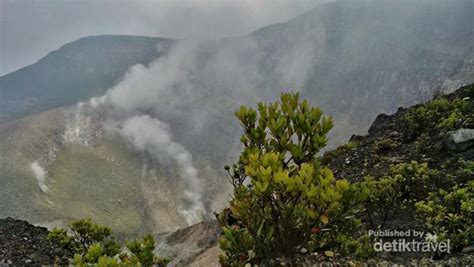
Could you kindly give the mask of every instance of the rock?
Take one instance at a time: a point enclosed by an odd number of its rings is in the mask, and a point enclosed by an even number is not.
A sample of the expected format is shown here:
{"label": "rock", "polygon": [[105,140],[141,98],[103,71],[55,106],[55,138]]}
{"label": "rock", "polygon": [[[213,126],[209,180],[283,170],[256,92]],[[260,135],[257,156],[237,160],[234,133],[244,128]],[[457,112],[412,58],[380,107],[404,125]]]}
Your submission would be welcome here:
{"label": "rock", "polygon": [[469,253],[473,253],[474,251],[474,245],[470,245],[470,246],[463,248],[462,253],[468,254]]}
{"label": "rock", "polygon": [[393,131],[389,133],[388,136],[393,138],[398,137],[402,136],[401,135],[398,131]]}
{"label": "rock", "polygon": [[46,228],[34,226],[25,221],[18,220],[11,218],[4,219],[0,219],[0,261],[4,261],[9,265],[20,266],[29,265],[33,265],[37,266],[42,265],[50,265],[54,263],[55,256],[54,251],[56,248],[47,238],[49,232]]}
{"label": "rock", "polygon": [[474,129],[466,129],[462,128],[455,131],[451,131],[446,134],[446,137],[444,141],[443,146],[446,150],[453,151],[465,151],[473,147],[474,143]]}
{"label": "rock", "polygon": [[358,135],[352,135],[349,141],[350,142],[359,142],[364,139],[364,136]]}

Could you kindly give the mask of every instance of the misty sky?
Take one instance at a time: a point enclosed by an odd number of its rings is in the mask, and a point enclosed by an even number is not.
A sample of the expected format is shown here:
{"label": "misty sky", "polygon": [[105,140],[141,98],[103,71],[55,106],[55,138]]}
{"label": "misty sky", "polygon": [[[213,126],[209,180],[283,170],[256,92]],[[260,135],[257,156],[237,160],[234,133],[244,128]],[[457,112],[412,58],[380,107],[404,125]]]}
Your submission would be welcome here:
{"label": "misty sky", "polygon": [[111,34],[125,34],[200,39],[206,39],[234,35],[241,35],[270,24],[286,21],[315,6],[319,0],[154,0],[0,0],[0,76],[32,63],[66,43],[88,35]]}

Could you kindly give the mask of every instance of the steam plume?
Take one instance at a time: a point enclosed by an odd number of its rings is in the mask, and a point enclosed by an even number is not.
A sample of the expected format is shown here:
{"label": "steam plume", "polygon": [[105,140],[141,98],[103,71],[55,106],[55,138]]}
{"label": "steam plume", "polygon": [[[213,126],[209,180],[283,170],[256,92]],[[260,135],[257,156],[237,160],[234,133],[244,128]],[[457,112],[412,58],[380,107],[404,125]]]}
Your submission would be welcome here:
{"label": "steam plume", "polygon": [[198,172],[193,166],[192,161],[192,157],[188,151],[181,145],[173,141],[168,130],[168,126],[157,119],[153,118],[148,115],[141,115],[125,120],[121,126],[120,133],[132,143],[136,149],[148,152],[156,157],[160,155],[165,154],[172,158],[178,165],[180,169],[180,176],[186,182],[187,188],[184,192],[185,198],[188,203],[182,206],[179,211],[185,218],[189,225],[196,223],[202,219],[205,213],[205,209],[202,200],[202,186],[198,176]]}
{"label": "steam plume", "polygon": [[29,165],[38,182],[38,184],[43,192],[45,192],[49,190],[46,184],[45,185],[46,179],[46,172],[42,166],[40,165],[38,161],[35,161]]}

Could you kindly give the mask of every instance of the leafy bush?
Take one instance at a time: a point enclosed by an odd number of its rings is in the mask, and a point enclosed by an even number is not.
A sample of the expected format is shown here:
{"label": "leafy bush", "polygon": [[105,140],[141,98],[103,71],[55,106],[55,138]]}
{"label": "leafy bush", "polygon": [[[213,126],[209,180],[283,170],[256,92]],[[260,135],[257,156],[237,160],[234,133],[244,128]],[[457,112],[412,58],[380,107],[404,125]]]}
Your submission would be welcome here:
{"label": "leafy bush", "polygon": [[147,234],[140,240],[126,241],[126,247],[135,255],[131,259],[132,262],[138,262],[146,266],[166,266],[171,260],[168,258],[162,257],[158,257],[154,255],[155,241],[152,235]]}
{"label": "leafy bush", "polygon": [[280,101],[272,104],[258,103],[258,111],[251,108],[242,107],[235,113],[245,130],[241,138],[244,149],[238,161],[232,168],[226,167],[231,181],[234,186],[234,197],[230,203],[230,208],[217,216],[224,231],[219,244],[225,254],[220,257],[222,265],[274,264],[279,260],[295,263],[302,251],[337,249],[340,244],[338,237],[343,234],[350,236],[360,224],[355,215],[359,210],[359,204],[365,197],[364,193],[346,180],[336,180],[329,169],[320,165],[320,159],[316,155],[327,142],[326,135],[332,127],[332,120],[323,116],[321,109],[310,107],[306,100],[299,102],[299,94],[282,94]]}
{"label": "leafy bush", "polygon": [[100,244],[103,249],[105,255],[113,256],[118,253],[120,246],[111,235],[112,231],[108,228],[94,223],[89,219],[83,219],[71,223],[70,228],[72,235],[69,235],[66,230],[57,228],[50,232],[48,238],[53,242],[59,245],[64,249],[74,254],[83,254],[89,250],[92,245]]}
{"label": "leafy bush", "polygon": [[[467,160],[462,158],[458,158],[446,162],[446,163],[441,166],[442,169],[453,172],[452,174],[448,174],[452,181],[458,184],[462,183],[466,183],[469,181],[471,181],[474,176],[474,160]],[[448,184],[450,185],[441,188],[449,189],[454,184]]]}
{"label": "leafy bush", "polygon": [[474,123],[474,116],[472,112],[473,107],[472,102],[461,99],[449,100],[445,98],[438,98],[427,103],[408,110],[403,119],[406,128],[405,137],[411,139],[415,139],[424,133],[430,136],[437,132],[444,133],[450,130],[454,130]]}
{"label": "leafy bush", "polygon": [[400,142],[387,138],[380,138],[374,142],[374,148],[375,152],[380,153],[384,153],[384,152],[392,150],[399,147],[400,146]]}
{"label": "leafy bush", "polygon": [[383,176],[376,180],[373,177],[367,176],[361,186],[371,193],[366,202],[366,210],[369,222],[372,227],[383,226],[401,212],[405,213],[407,207],[412,207],[414,203],[427,197],[429,192],[434,188],[430,187],[435,184],[433,178],[438,175],[438,171],[428,168],[426,163],[420,163],[413,161],[409,163],[403,163],[391,166],[388,175]]}
{"label": "leafy bush", "polygon": [[418,214],[418,219],[425,224],[426,228],[437,236],[439,240],[443,240],[450,239],[452,247],[452,251],[457,252],[474,240],[474,181],[471,181],[465,185],[455,185],[448,191],[442,189],[438,191],[429,194],[429,197],[425,200],[420,201],[416,203],[416,207]]}
{"label": "leafy bush", "polygon": [[153,253],[155,246],[155,241],[151,235],[145,235],[142,240],[130,241],[126,241],[127,248],[131,251],[132,255],[130,256],[121,252],[121,245],[111,236],[112,232],[109,228],[94,223],[89,219],[84,219],[70,223],[70,235],[66,229],[55,228],[49,233],[48,238],[53,242],[69,252],[70,254],[75,256],[71,259],[71,263],[78,266],[85,266],[89,264],[97,264],[97,266],[135,266],[139,265],[148,266],[166,266],[170,261],[169,259],[156,257]]}
{"label": "leafy bush", "polygon": [[374,240],[367,234],[361,236],[357,238],[351,236],[343,235],[343,234],[338,236],[338,240],[340,243],[340,252],[342,256],[351,256],[355,258],[363,260],[367,260],[376,257],[376,252],[374,248]]}

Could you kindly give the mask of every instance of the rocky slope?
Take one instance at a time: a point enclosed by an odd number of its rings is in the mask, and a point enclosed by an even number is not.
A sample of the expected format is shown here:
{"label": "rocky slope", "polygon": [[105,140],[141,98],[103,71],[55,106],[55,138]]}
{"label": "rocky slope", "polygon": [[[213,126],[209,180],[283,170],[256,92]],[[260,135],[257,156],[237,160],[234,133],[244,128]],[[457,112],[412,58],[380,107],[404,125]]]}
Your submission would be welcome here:
{"label": "rocky slope", "polygon": [[[17,220],[9,217],[4,219],[0,219],[0,267],[5,264],[14,266],[33,265],[51,265],[60,260],[67,259],[67,252],[66,252],[49,241],[47,237],[49,232],[47,228],[36,226],[22,220]],[[219,227],[215,221],[207,221],[173,232],[156,235],[157,247],[154,252],[158,255],[169,255],[173,260],[170,266],[215,266],[218,262],[217,256],[220,252],[215,246],[220,233]],[[64,255],[58,260],[57,255]]]}
{"label": "rocky slope", "polygon": [[[433,168],[439,168],[450,162],[455,162],[462,158],[468,162],[474,160],[474,137],[473,133],[474,123],[474,85],[470,85],[461,88],[450,94],[437,96],[435,100],[446,99],[448,103],[457,100],[463,100],[472,112],[466,122],[462,125],[457,126],[458,130],[452,131],[445,135],[440,128],[436,127],[422,147],[419,139],[414,139],[410,137],[412,127],[406,118],[407,114],[419,108],[429,108],[433,100],[407,108],[399,108],[393,115],[379,114],[365,136],[353,135],[347,144],[325,154],[323,158],[323,163],[328,165],[339,179],[345,177],[355,181],[360,181],[367,175],[379,177],[387,172],[390,165],[402,162],[416,161],[426,163]],[[425,121],[420,125],[427,133],[432,127],[429,121]],[[440,117],[446,119],[451,115],[452,110],[446,107],[445,113],[441,113]],[[455,175],[456,169],[447,167],[444,171],[448,174]],[[473,175],[464,179],[474,179]]]}
{"label": "rocky slope", "polygon": [[56,247],[47,239],[48,231],[46,228],[38,227],[32,225],[25,221],[17,220],[10,218],[0,219],[0,265],[5,264],[18,266],[27,265],[49,265],[54,263],[55,255],[60,249]]}
{"label": "rocky slope", "polygon": [[[173,141],[188,150],[206,190],[203,197],[206,207],[211,211],[225,204],[227,185],[220,170],[225,163],[232,162],[239,151],[240,128],[232,113],[239,104],[254,105],[258,101],[274,99],[281,91],[301,90],[303,95],[335,118],[336,125],[330,137],[333,146],[344,142],[354,133],[365,133],[376,115],[382,112],[390,113],[400,106],[405,106],[429,99],[436,91],[447,91],[473,81],[474,43],[473,24],[474,2],[461,0],[447,1],[422,0],[415,4],[411,1],[335,2],[321,5],[288,22],[263,28],[247,36],[199,42],[142,37],[116,36],[88,37],[66,45],[32,65],[0,78],[0,117],[7,121],[0,124],[0,201],[0,217],[12,216],[50,225],[77,218],[90,217],[113,228],[117,233],[134,234],[149,230],[168,231],[188,225],[178,212],[184,193],[179,171],[169,159],[151,159],[147,153],[134,149],[128,141],[107,128],[116,114],[91,111],[80,112],[82,105],[75,104],[114,89],[125,89],[124,103],[116,108],[131,109],[131,114],[155,116],[168,125]],[[130,67],[138,63],[145,64],[127,71]]]}
{"label": "rocky slope", "polygon": [[171,266],[218,266],[218,256],[221,252],[219,248],[216,245],[221,233],[220,227],[216,221],[212,220],[208,220],[186,228],[184,228],[174,232],[164,233],[157,235],[156,238],[158,245],[154,252],[158,255],[165,255],[172,259]]}

